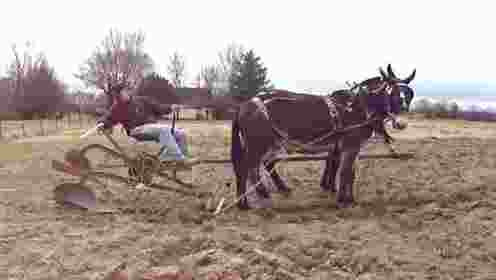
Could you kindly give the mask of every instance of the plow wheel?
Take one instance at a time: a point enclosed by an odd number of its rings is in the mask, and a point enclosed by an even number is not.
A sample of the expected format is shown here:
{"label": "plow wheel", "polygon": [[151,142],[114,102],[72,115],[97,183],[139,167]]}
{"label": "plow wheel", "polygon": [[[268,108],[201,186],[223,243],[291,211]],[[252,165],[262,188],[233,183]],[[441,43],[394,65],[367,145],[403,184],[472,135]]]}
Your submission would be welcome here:
{"label": "plow wheel", "polygon": [[156,157],[150,154],[143,152],[137,154],[137,157],[133,161],[133,166],[129,166],[127,172],[129,177],[138,183],[138,184],[151,185],[153,182],[154,175],[159,171],[160,167],[160,163]]}

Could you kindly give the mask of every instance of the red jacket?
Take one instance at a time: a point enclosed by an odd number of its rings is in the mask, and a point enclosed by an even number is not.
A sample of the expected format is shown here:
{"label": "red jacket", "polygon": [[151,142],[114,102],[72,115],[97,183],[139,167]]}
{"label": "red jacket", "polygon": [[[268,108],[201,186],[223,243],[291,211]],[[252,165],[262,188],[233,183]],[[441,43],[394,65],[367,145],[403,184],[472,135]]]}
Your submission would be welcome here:
{"label": "red jacket", "polygon": [[104,128],[109,128],[119,123],[123,125],[128,135],[133,128],[149,123],[155,123],[160,116],[166,114],[170,114],[172,111],[171,106],[167,104],[161,104],[149,96],[131,96],[128,102],[122,101],[114,102],[111,107],[98,121],[104,123]]}

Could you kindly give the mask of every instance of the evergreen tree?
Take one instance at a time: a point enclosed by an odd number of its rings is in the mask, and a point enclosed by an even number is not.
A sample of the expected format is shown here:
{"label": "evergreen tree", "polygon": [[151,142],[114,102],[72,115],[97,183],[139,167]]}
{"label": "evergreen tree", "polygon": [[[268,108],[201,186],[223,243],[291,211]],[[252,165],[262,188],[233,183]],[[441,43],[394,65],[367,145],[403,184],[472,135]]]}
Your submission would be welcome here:
{"label": "evergreen tree", "polygon": [[267,69],[263,64],[260,57],[255,55],[254,50],[250,50],[247,52],[241,54],[241,58],[233,70],[231,78],[231,92],[235,97],[241,101],[247,100],[264,91],[269,91],[273,88],[267,74]]}

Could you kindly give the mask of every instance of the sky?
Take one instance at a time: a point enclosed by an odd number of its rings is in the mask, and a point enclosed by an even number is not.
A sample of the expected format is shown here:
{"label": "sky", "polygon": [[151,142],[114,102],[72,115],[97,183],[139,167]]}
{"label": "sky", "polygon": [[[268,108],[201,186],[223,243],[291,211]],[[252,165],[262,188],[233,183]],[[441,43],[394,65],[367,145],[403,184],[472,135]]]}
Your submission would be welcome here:
{"label": "sky", "polygon": [[423,81],[492,82],[496,76],[496,39],[493,30],[496,25],[494,1],[393,0],[353,1],[257,1],[194,1],[190,0],[172,1],[116,1],[112,0],[58,1],[15,0],[2,3],[0,54],[0,72],[12,59],[11,44],[23,45],[27,40],[32,41],[37,49],[44,52],[59,76],[72,87],[80,82],[72,76],[113,27],[125,32],[145,31],[145,50],[151,55],[158,67],[158,71],[165,74],[169,56],[175,51],[185,56],[188,77],[191,81],[203,65],[217,62],[219,52],[233,42],[255,51],[261,58],[269,72],[269,77],[276,87],[299,91],[325,89],[351,81],[356,81],[378,75],[378,67],[391,63],[398,75],[405,77],[416,67],[418,75],[412,85]]}

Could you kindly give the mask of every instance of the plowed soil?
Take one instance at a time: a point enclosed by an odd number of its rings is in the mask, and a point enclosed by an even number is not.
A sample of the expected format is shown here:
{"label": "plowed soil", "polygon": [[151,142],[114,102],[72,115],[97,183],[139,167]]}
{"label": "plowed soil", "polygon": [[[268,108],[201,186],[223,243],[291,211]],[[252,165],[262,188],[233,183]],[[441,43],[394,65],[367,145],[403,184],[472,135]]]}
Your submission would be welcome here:
{"label": "plowed soil", "polygon": [[[322,162],[287,163],[280,165],[279,172],[295,192],[288,198],[275,194],[273,210],[241,211],[234,207],[214,219],[204,210],[204,202],[172,193],[154,190],[139,190],[111,183],[106,191],[93,184],[101,207],[114,211],[106,213],[69,208],[58,205],[53,200],[53,189],[57,184],[76,180],[50,169],[50,159],[63,159],[64,150],[90,143],[107,143],[105,138],[96,136],[83,141],[71,134],[59,137],[26,139],[22,142],[0,143],[0,279],[101,279],[114,268],[125,261],[131,279],[140,279],[139,275],[158,267],[177,266],[194,272],[200,278],[210,271],[236,271],[247,279],[496,279],[496,125],[455,121],[429,121],[411,118],[408,130],[392,134],[397,138],[395,146],[399,152],[414,152],[416,156],[410,160],[359,160],[359,177],[356,182],[357,204],[350,209],[336,209],[334,197],[323,193],[318,185],[323,168]],[[194,155],[203,158],[229,158],[229,122],[180,123],[191,136],[191,150]],[[221,187],[225,197],[232,191],[226,185],[233,182],[231,165],[196,166],[193,180],[188,172],[180,175],[209,191]],[[387,151],[383,145],[373,144],[366,149],[371,153],[383,153]],[[133,147],[129,140],[123,136],[116,138],[127,148]]]}

